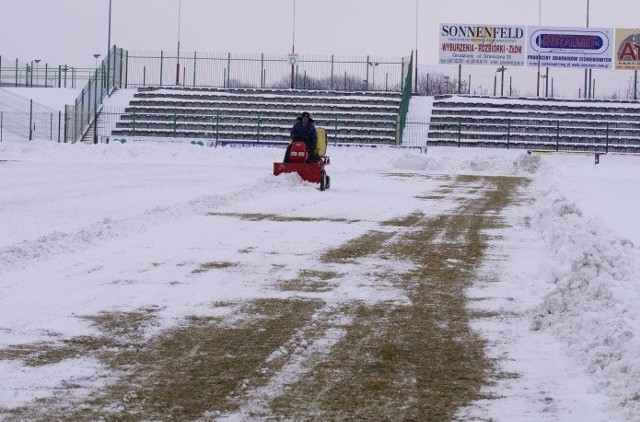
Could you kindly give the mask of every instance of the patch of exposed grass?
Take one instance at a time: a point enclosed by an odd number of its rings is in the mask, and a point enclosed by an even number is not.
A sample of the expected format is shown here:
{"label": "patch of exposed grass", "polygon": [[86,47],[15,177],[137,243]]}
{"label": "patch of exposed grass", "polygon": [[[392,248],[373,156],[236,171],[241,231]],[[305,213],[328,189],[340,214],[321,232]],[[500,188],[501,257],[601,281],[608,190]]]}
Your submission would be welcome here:
{"label": "patch of exposed grass", "polygon": [[218,216],[233,217],[255,222],[262,221],[289,222],[315,222],[322,221],[344,223],[354,223],[360,220],[352,220],[341,218],[329,218],[284,216],[276,214],[256,213],[222,213],[210,212],[208,216]]}
{"label": "patch of exposed grass", "polygon": [[204,273],[212,270],[219,269],[223,269],[238,266],[240,264],[226,261],[216,261],[214,262],[201,263],[199,267],[191,271],[193,275],[194,274]]}
{"label": "patch of exposed grass", "polygon": [[442,200],[448,197],[442,194],[440,195],[419,195],[415,197],[418,199],[426,200],[437,201]]}
{"label": "patch of exposed grass", "polygon": [[82,317],[90,322],[105,335],[97,337],[87,336],[80,336],[62,340],[56,343],[38,343],[6,348],[0,351],[0,360],[19,360],[30,366],[40,366],[58,363],[64,360],[95,354],[100,354],[104,350],[125,348],[140,340],[145,328],[156,323],[156,314],[159,308],[153,307],[130,312],[103,312],[97,315]]}
{"label": "patch of exposed grass", "polygon": [[410,227],[415,226],[419,222],[424,219],[424,214],[421,212],[415,212],[407,216],[390,220],[384,221],[381,223],[382,225],[400,227]]}
{"label": "patch of exposed grass", "polygon": [[287,280],[278,283],[278,287],[282,290],[287,291],[312,292],[326,292],[332,290],[336,285],[334,280],[341,276],[337,272],[331,271],[305,270],[301,270],[295,279]]}
{"label": "patch of exposed grass", "polygon": [[458,180],[455,189],[460,190],[471,184],[470,189],[476,190],[479,183],[483,188],[461,205],[456,213],[429,219],[419,213],[384,223],[403,229],[392,238],[356,239],[354,245],[375,243],[375,247],[359,248],[348,244],[325,255],[335,257],[331,262],[342,262],[375,253],[384,258],[410,260],[416,265],[395,282],[407,292],[412,304],[406,306],[388,303],[373,306],[361,304],[353,308],[354,322],[346,328],[348,334],[333,350],[331,358],[317,365],[314,370],[272,403],[274,412],[285,419],[300,420],[407,420],[450,421],[457,409],[483,397],[480,393],[481,386],[500,376],[492,373],[492,363],[484,354],[484,342],[470,327],[470,319],[481,315],[467,309],[465,291],[470,286],[487,247],[488,238],[483,231],[497,227],[496,213],[515,199],[515,190],[524,181],[499,178],[470,177]]}
{"label": "patch of exposed grass", "polygon": [[361,236],[348,242],[339,247],[328,251],[322,254],[319,261],[329,263],[341,263],[352,262],[358,258],[375,254],[382,248],[384,243],[391,238],[394,234],[393,232],[371,231]]}
{"label": "patch of exposed grass", "polygon": [[161,309],[157,307],[151,307],[129,312],[103,312],[97,315],[91,316],[85,316],[84,318],[92,322],[95,327],[99,329],[102,333],[111,337],[132,337],[130,336],[140,337],[146,327],[157,322],[157,318],[156,314]]}

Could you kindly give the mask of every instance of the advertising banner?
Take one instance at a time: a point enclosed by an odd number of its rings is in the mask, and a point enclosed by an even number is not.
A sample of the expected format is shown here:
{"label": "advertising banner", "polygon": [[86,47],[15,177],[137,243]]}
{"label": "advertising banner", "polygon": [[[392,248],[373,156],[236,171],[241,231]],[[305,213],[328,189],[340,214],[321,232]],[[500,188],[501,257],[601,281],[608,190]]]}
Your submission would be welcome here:
{"label": "advertising banner", "polygon": [[616,29],[615,38],[615,69],[626,70],[636,70],[640,69],[640,29]]}
{"label": "advertising banner", "polygon": [[611,69],[613,62],[613,30],[608,28],[575,28],[541,27],[527,27],[529,41],[527,59],[527,66],[578,68]]}
{"label": "advertising banner", "polygon": [[525,26],[450,24],[440,24],[439,64],[453,64],[499,66],[524,66],[526,55],[525,51],[526,43],[526,30]]}

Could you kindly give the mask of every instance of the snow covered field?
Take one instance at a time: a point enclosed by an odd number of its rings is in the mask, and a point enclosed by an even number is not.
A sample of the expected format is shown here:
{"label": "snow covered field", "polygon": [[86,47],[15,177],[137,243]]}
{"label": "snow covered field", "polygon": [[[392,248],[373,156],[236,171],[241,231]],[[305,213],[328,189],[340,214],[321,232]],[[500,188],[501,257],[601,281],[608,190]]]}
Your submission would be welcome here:
{"label": "snow covered field", "polygon": [[[43,365],[31,365],[1,352],[23,345],[46,344],[96,334],[96,326],[83,316],[154,308],[157,319],[143,334],[148,337],[178,325],[188,316],[230,316],[229,307],[212,307],[211,303],[235,303],[269,297],[287,298],[291,293],[274,288],[275,281],[292,277],[302,268],[317,266],[318,255],[378,227],[380,222],[421,212],[431,219],[449,212],[464,193],[456,192],[437,200],[420,199],[442,191],[446,178],[460,175],[525,177],[532,182],[520,188],[521,200],[502,211],[503,227],[492,230],[489,250],[467,293],[469,307],[494,316],[473,320],[473,326],[487,341],[487,355],[498,360],[499,370],[512,374],[482,388],[493,399],[479,400],[457,412],[458,420],[535,421],[640,421],[640,225],[637,218],[640,156],[605,155],[596,166],[592,155],[528,155],[523,151],[432,148],[424,155],[418,151],[387,148],[330,148],[332,188],[324,193],[293,175],[271,176],[271,162],[280,161],[283,151],[275,148],[210,148],[176,144],[69,145],[35,141],[0,143],[0,420],[14,416],[15,409],[66,393],[65,400],[83,400],[118,377],[95,357],[78,355]],[[340,336],[339,322],[322,337],[289,355],[289,365],[266,381],[269,391],[254,389],[245,396],[253,398],[232,412],[207,415],[212,419],[247,420],[258,405],[282,389],[305,374],[303,360],[328,355]],[[368,303],[406,303],[408,295],[400,289],[366,279],[377,263],[369,262],[370,268],[354,268],[329,290],[307,295],[335,306],[361,301]],[[238,216],[266,215],[292,218],[284,224],[268,220],[253,225]],[[212,272],[198,271],[200,264],[235,263]],[[407,261],[384,263],[399,271],[406,271]]]}

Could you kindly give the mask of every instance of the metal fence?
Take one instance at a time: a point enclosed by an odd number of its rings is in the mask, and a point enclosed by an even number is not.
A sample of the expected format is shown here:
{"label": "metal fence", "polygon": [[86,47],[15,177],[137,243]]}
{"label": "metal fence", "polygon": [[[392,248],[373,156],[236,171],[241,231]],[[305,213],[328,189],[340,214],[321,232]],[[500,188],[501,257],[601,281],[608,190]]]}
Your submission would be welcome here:
{"label": "metal fence", "polygon": [[64,124],[62,113],[49,107],[14,93],[9,90],[2,90],[0,93],[0,141],[4,141],[12,139],[26,139],[30,140],[35,139],[60,140],[62,136]]}
{"label": "metal fence", "polygon": [[33,60],[27,63],[22,62],[17,59],[8,59],[0,55],[0,87],[45,87],[68,88],[75,88],[81,86],[87,82],[95,71],[95,68],[79,68],[67,65],[52,65],[48,63],[41,63],[41,60]]}
{"label": "metal fence", "polygon": [[585,151],[635,153],[640,153],[640,123],[630,122],[583,122],[549,119],[533,123],[514,123],[507,120],[500,123],[474,123],[472,127],[458,118],[447,122],[430,123],[426,117],[411,116],[407,120],[402,145],[424,148],[431,146],[483,147],[544,150],[549,151]]}
{"label": "metal fence", "polygon": [[128,69],[126,80],[126,87],[155,86],[172,86],[234,88],[238,87],[259,88],[287,88],[305,89],[401,91],[403,85],[403,69],[409,61],[408,57],[390,58],[369,56],[363,57],[348,57],[301,55],[297,56],[276,54],[186,53],[162,52],[128,52],[126,58]]}
{"label": "metal fence", "polygon": [[63,142],[64,128],[64,121],[62,111],[38,112],[33,111],[33,106],[25,111],[0,111],[0,142],[16,139],[16,140],[29,139],[27,140],[40,139],[58,142]]}
{"label": "metal fence", "polygon": [[[124,50],[114,46],[107,56],[95,70],[76,99],[73,105],[69,105],[65,107],[65,142],[75,142],[81,139],[96,120],[100,108],[105,97],[116,88],[122,87],[126,72],[126,63]],[[94,134],[97,133],[94,127]]]}

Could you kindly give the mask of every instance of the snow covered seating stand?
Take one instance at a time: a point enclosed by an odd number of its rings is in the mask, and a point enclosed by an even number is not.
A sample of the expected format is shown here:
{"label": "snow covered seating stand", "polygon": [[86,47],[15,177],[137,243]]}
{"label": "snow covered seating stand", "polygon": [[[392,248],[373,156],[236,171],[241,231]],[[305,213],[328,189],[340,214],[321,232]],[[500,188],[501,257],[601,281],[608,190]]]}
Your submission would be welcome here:
{"label": "snow covered seating stand", "polygon": [[137,137],[164,137],[209,139],[218,142],[230,141],[283,142],[300,110],[307,110],[314,115],[318,126],[325,127],[335,142],[396,145],[397,117],[402,98],[399,92],[354,92],[311,90],[234,88],[166,88],[140,88],[120,118],[111,134],[117,138]]}
{"label": "snow covered seating stand", "polygon": [[526,98],[499,98],[450,96],[435,96],[428,131],[428,145],[516,148],[551,151],[640,153],[640,104],[632,101],[613,102],[589,100],[546,100]]}

